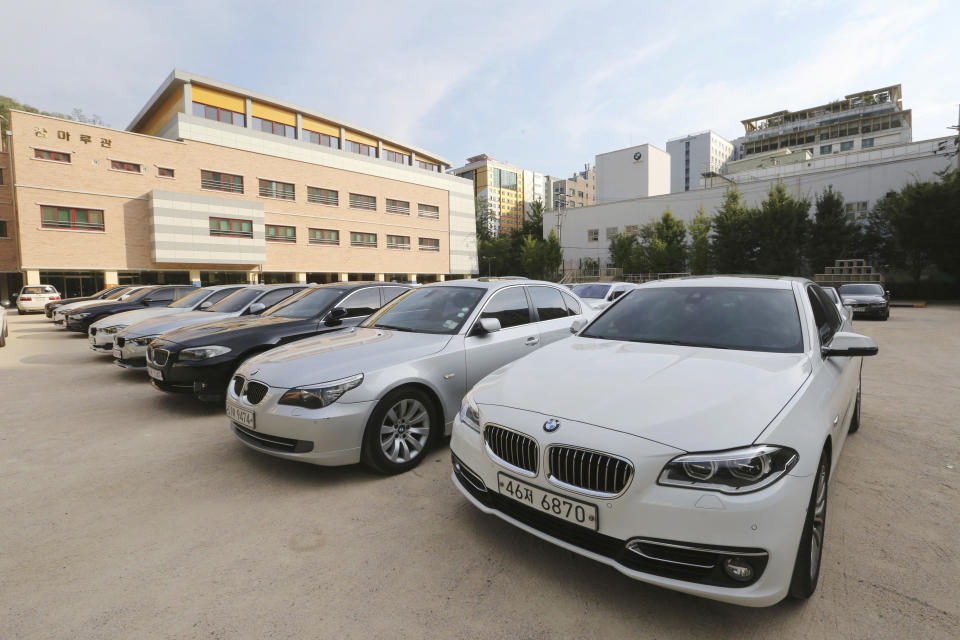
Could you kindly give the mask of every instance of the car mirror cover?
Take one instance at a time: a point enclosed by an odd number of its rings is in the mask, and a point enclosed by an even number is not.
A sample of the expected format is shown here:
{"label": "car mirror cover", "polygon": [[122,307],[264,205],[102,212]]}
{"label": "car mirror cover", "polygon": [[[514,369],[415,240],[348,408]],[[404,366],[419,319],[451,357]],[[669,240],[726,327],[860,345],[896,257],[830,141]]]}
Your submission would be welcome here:
{"label": "car mirror cover", "polygon": [[838,332],[833,337],[829,345],[822,348],[823,357],[837,356],[842,357],[865,356],[872,356],[878,354],[878,346],[875,341],[867,336],[851,332]]}
{"label": "car mirror cover", "polygon": [[502,326],[498,318],[479,318],[478,324],[484,333],[493,333],[501,330]]}

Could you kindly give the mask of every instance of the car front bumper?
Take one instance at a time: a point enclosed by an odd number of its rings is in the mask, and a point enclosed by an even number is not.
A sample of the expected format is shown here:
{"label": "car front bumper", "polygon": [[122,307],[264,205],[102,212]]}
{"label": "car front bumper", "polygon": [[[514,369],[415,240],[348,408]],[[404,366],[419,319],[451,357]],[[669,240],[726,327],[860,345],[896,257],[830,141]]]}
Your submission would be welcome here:
{"label": "car front bumper", "polygon": [[[547,480],[545,467],[532,477],[520,476],[492,459],[481,435],[456,417],[450,447],[455,459],[472,473],[472,477],[454,470],[453,479],[459,490],[481,511],[494,515],[542,539],[612,567],[631,578],[694,595],[746,606],[760,607],[774,605],[787,595],[813,480],[812,476],[798,477],[788,475],[766,489],[754,493],[734,496],[715,492],[657,485],[656,480],[665,463],[679,452],[634,436],[564,421],[564,429],[549,435],[529,427],[542,425],[546,417],[528,412],[497,407],[497,424],[504,424],[506,417],[511,427],[536,439],[541,454],[549,444],[562,444],[611,453],[632,461],[635,473],[626,489],[617,498],[595,498],[564,489]],[[766,563],[754,581],[741,586],[723,575],[720,567],[698,573],[663,560],[644,559],[626,547],[638,541],[656,541],[718,551],[717,560],[738,553],[766,552]],[[597,506],[597,531],[561,520],[511,499],[499,491],[501,473],[558,495]]]}
{"label": "car front bumper", "polygon": [[126,368],[142,368],[146,366],[146,346],[141,346],[134,343],[130,340],[125,338],[123,340],[123,347],[119,346],[119,340],[115,340],[112,350],[112,354],[117,365]]}
{"label": "car front bumper", "polygon": [[245,393],[238,396],[232,383],[227,393],[227,403],[254,413],[255,423],[251,429],[231,420],[231,428],[235,436],[248,447],[273,456],[325,466],[336,466],[354,464],[360,462],[363,435],[369,416],[375,405],[375,401],[351,403],[339,401],[321,409],[312,410],[301,407],[276,404],[286,389],[269,388],[262,400],[255,404],[250,402]]}
{"label": "car front bumper", "polygon": [[114,341],[117,331],[107,333],[102,329],[98,329],[91,326],[88,329],[88,341],[92,350],[102,353],[112,353]]}

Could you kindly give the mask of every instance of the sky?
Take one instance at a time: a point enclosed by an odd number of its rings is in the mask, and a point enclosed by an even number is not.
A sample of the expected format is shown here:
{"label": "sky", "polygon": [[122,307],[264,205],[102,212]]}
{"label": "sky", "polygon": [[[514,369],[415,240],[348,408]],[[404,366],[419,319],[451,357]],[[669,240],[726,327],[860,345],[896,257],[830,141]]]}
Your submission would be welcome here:
{"label": "sky", "polygon": [[596,154],[647,142],[663,148],[668,139],[710,128],[731,140],[744,132],[740,120],[784,109],[795,110],[822,104],[855,92],[902,83],[904,107],[913,110],[913,140],[949,135],[948,125],[957,124],[960,91],[960,1],[854,2],[788,1],[741,2],[487,1],[480,3],[419,1],[259,2],[204,0],[152,2],[11,2],[0,15],[0,93],[47,111],[69,112],[75,107],[124,129],[175,67],[317,110],[443,156],[456,167],[480,152],[527,169],[564,177],[582,169]]}

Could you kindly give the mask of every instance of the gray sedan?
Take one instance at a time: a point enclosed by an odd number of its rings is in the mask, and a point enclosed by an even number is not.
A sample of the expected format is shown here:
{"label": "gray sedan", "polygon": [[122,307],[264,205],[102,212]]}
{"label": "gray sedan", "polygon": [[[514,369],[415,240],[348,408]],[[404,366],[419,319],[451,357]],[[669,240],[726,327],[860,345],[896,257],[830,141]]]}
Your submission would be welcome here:
{"label": "gray sedan", "polygon": [[382,473],[400,473],[418,465],[434,440],[449,433],[464,394],[487,374],[545,345],[570,336],[572,323],[595,314],[584,302],[565,288],[550,282],[482,279],[455,281],[424,286],[396,299],[356,328],[294,342],[252,358],[239,368],[229,388],[226,409],[234,434],[249,447],[268,454],[323,465],[345,465],[362,461]]}

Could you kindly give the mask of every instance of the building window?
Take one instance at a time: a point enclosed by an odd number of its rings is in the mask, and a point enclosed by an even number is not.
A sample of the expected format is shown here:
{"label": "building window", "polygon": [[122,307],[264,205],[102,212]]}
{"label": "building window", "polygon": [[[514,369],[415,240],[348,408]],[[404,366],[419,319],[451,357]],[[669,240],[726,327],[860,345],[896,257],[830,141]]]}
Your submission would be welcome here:
{"label": "building window", "polygon": [[294,184],[261,179],[259,181],[259,196],[287,200],[295,200],[295,191]]}
{"label": "building window", "polygon": [[141,165],[139,164],[115,160],[111,160],[111,169],[115,170],[136,173],[141,173]]}
{"label": "building window", "polygon": [[829,154],[832,152],[832,145],[824,145],[820,147],[820,155],[824,155]]}
{"label": "building window", "polygon": [[320,229],[312,228],[309,231],[309,242],[312,244],[335,245],[339,245],[339,230]]}
{"label": "building window", "polygon": [[201,172],[201,188],[234,193],[244,193],[242,176],[203,170]]}
{"label": "building window", "polygon": [[419,217],[438,219],[439,217],[439,207],[435,205],[423,204],[418,204],[418,213]]}
{"label": "building window", "polygon": [[578,197],[584,197],[584,193],[582,191],[578,191]]}
{"label": "building window", "polygon": [[867,214],[868,206],[868,201],[859,201],[857,202],[851,202],[845,203],[844,208],[845,213],[857,220],[861,219]]}
{"label": "building window", "polygon": [[168,168],[158,167],[157,173],[158,177],[174,178],[175,172],[173,168]]}
{"label": "building window", "polygon": [[874,147],[874,138],[864,138],[861,143],[861,147],[864,148],[870,148]]}
{"label": "building window", "polygon": [[351,246],[360,247],[371,247],[375,248],[377,245],[377,235],[372,233],[350,232]]}
{"label": "building window", "polygon": [[221,236],[251,238],[253,237],[251,220],[231,219],[209,217],[210,236]]}
{"label": "building window", "polygon": [[433,172],[440,172],[440,165],[438,164],[425,161],[421,160],[417,160],[417,166],[422,169]]}
{"label": "building window", "polygon": [[224,109],[196,102],[193,102],[193,115],[203,118],[232,124],[236,126],[245,127],[245,114]]}
{"label": "building window", "polygon": [[409,236],[387,235],[387,249],[393,249],[410,250],[410,240]]}
{"label": "building window", "polygon": [[599,229],[591,229],[587,231],[587,242],[597,242],[599,239]]}
{"label": "building window", "polygon": [[392,199],[386,199],[386,209],[387,213],[405,215],[409,215],[410,211],[410,207],[409,202]]}
{"label": "building window", "polygon": [[284,226],[267,224],[265,227],[265,237],[267,241],[275,242],[296,243],[296,228],[292,226]]}
{"label": "building window", "polygon": [[49,228],[98,231],[104,231],[104,218],[102,210],[96,210],[65,207],[41,206],[42,227]]}
{"label": "building window", "polygon": [[844,141],[846,142],[841,142],[840,146],[840,150],[843,151],[847,151],[853,149],[854,145],[854,141]]}
{"label": "building window", "polygon": [[312,143],[337,149],[340,149],[340,137],[314,132],[303,128],[303,135],[305,140]]}
{"label": "building window", "polygon": [[378,147],[348,140],[346,142],[346,150],[363,155],[378,158]]}
{"label": "building window", "polygon": [[376,210],[376,198],[372,196],[350,193],[350,207],[352,208],[370,210]]}
{"label": "building window", "polygon": [[573,188],[569,189],[568,190],[568,195],[573,196],[575,195],[575,189],[571,189]]}
{"label": "building window", "polygon": [[408,165],[410,164],[410,155],[394,151],[386,150],[384,154],[385,159],[389,161],[401,164]]}
{"label": "building window", "polygon": [[0,219],[0,238],[8,238],[7,222]]}
{"label": "building window", "polygon": [[338,191],[323,188],[311,187],[307,186],[307,202],[323,204],[334,206],[338,206]]}
{"label": "building window", "polygon": [[419,237],[419,251],[439,251],[439,239],[433,238],[429,238]]}
{"label": "building window", "polygon": [[635,237],[639,235],[639,225],[626,225],[624,233],[627,235],[633,236]]}
{"label": "building window", "polygon": [[71,155],[68,153],[54,151],[39,149],[35,149],[34,158],[45,160],[50,160],[58,162],[71,163]]}
{"label": "building window", "polygon": [[252,129],[294,139],[296,138],[296,127],[294,126],[256,117],[252,117]]}
{"label": "building window", "polygon": [[618,233],[618,227],[606,227],[606,240],[610,240],[616,237]]}

